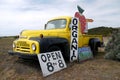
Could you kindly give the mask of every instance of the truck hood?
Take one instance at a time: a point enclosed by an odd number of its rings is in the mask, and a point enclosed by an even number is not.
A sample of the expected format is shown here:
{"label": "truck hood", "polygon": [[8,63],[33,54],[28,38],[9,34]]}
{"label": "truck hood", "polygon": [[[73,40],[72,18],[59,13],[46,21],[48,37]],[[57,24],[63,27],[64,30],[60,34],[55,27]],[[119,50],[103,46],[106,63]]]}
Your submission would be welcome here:
{"label": "truck hood", "polygon": [[53,30],[26,30],[22,31],[21,35],[19,36],[22,37],[40,37],[41,33],[43,36],[43,37],[52,36],[59,36],[59,34],[64,34],[66,32],[65,29],[57,29]]}

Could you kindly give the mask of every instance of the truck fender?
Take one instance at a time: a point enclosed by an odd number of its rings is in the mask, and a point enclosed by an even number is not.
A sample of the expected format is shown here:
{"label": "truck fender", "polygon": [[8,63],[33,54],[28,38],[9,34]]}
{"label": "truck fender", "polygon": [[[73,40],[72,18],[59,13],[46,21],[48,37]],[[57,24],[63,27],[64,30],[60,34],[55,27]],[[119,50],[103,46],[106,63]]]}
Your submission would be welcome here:
{"label": "truck fender", "polygon": [[[41,38],[33,37],[35,38],[30,38],[30,40],[34,40],[38,42],[40,47],[40,53],[44,53],[49,52],[53,50],[53,51],[59,49],[60,49],[64,58],[64,59],[69,60],[70,54],[70,46],[68,40],[64,38],[54,37],[47,37]],[[56,49],[53,49],[54,48]]]}
{"label": "truck fender", "polygon": [[40,41],[40,53],[50,52],[51,47],[55,47],[55,46],[60,48],[60,49],[62,53],[64,58],[69,58],[70,55],[69,50],[70,52],[69,47],[70,49],[69,44],[69,43],[67,39],[63,38],[55,37],[45,37],[47,38],[42,38]]}

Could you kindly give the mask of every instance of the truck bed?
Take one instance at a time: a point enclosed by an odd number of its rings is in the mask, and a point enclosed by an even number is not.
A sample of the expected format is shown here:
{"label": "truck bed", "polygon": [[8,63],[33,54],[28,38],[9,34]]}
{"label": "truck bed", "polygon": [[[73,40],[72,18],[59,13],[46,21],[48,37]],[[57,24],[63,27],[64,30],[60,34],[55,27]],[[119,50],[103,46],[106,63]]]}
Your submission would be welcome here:
{"label": "truck bed", "polygon": [[102,35],[89,35],[83,34],[82,37],[82,45],[80,46],[88,46],[89,42],[90,39],[93,38],[98,38],[102,43],[103,41]]}

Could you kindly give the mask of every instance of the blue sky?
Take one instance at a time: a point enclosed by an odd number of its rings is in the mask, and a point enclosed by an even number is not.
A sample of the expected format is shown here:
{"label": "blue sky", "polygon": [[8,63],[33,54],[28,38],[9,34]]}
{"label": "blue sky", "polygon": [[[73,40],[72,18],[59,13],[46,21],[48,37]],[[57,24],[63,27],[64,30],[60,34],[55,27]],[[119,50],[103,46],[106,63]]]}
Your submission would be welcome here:
{"label": "blue sky", "polygon": [[103,0],[105,1],[99,0],[0,0],[0,36],[4,36],[19,35],[19,34],[21,31],[22,30],[31,29],[35,30],[38,29],[42,29],[44,28],[44,24],[50,19],[54,17],[61,16],[74,16],[74,14],[77,10],[77,5],[81,6],[84,10],[85,10],[83,14],[88,18],[92,18],[94,21],[93,23],[89,23],[89,26],[87,27],[91,28],[101,26],[116,27],[120,27],[120,4],[119,6],[120,0]]}

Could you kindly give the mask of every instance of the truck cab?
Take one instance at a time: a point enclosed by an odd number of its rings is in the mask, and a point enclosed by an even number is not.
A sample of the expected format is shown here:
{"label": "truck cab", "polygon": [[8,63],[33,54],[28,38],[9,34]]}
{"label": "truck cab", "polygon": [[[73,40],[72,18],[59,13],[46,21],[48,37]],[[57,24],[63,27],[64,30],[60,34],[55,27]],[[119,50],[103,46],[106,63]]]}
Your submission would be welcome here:
{"label": "truck cab", "polygon": [[[69,58],[70,54],[70,48],[71,32],[71,21],[72,17],[68,16],[63,16],[61,17],[54,18],[50,20],[49,20],[45,26],[45,30],[23,30],[20,34],[19,38],[14,41],[13,44],[13,50],[8,52],[10,55],[17,55],[18,57],[27,58],[34,58],[37,54],[59,50],[62,52],[64,58]],[[82,34],[81,32],[81,26],[80,26],[81,22],[79,20],[79,24],[78,24],[80,27],[79,26],[78,28],[79,32],[78,30],[78,47],[90,46],[92,51],[96,51],[101,45],[103,41],[102,40],[102,36],[100,35],[94,35]]]}

